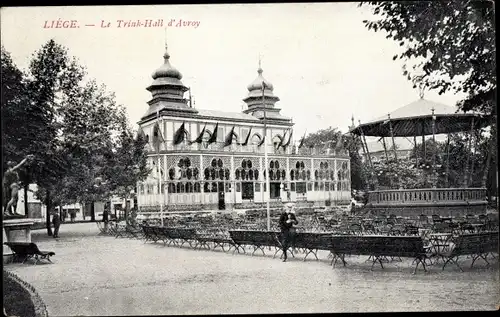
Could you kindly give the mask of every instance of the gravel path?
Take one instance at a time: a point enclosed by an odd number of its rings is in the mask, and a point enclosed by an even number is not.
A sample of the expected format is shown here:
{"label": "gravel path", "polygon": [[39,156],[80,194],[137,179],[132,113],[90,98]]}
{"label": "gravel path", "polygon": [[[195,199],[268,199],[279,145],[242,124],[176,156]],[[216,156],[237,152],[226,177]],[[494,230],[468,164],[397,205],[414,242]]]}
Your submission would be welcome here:
{"label": "gravel path", "polygon": [[494,260],[491,268],[486,268],[480,260],[472,270],[467,267],[468,260],[463,260],[465,273],[460,273],[456,266],[450,265],[442,272],[440,267],[433,267],[428,274],[421,270],[413,276],[411,260],[388,263],[384,271],[377,267],[370,271],[371,263],[365,263],[366,257],[347,257],[348,267],[330,267],[325,253],[319,255],[320,261],[311,260],[301,261],[302,255],[285,263],[271,256],[235,254],[164,246],[160,243],[154,244],[132,239],[98,236],[96,224],[74,224],[61,226],[60,239],[47,238],[44,230],[33,231],[32,239],[42,249],[55,251],[54,264],[7,264],[6,269],[12,271],[35,287],[46,303],[50,316],[103,315],[201,314],[366,312],[476,310],[495,310],[500,302],[499,289],[498,260]]}

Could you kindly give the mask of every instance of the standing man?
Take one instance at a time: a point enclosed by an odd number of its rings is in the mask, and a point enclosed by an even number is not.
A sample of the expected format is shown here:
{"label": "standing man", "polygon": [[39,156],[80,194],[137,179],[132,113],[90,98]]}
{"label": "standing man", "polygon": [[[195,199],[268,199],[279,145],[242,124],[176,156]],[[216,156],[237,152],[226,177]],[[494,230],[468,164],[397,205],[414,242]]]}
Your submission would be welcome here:
{"label": "standing man", "polygon": [[3,182],[4,208],[4,215],[20,215],[16,212],[17,206],[18,196],[18,192],[20,188],[19,180],[19,176],[17,170],[33,158],[33,155],[29,155],[18,164],[16,166],[15,163],[10,160],[7,164],[8,168],[4,173],[3,178]]}
{"label": "standing man", "polygon": [[298,223],[294,213],[293,204],[291,203],[286,204],[286,208],[281,215],[279,220],[279,224],[281,232],[281,241],[283,252],[283,262],[286,262],[287,258],[287,252],[291,242],[293,241],[295,230],[294,225],[297,225]]}
{"label": "standing man", "polygon": [[53,217],[52,221],[54,226],[54,230],[53,237],[55,238],[59,238],[58,234],[61,223],[61,219],[60,214],[57,208],[55,208],[53,213]]}

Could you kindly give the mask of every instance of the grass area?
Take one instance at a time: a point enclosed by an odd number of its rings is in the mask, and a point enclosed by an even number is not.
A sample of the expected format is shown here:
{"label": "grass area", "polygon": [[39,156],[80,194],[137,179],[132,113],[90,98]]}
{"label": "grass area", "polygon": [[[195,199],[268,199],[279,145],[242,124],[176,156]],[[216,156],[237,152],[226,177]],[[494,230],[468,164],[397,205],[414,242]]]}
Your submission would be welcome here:
{"label": "grass area", "polygon": [[35,307],[29,292],[25,289],[15,280],[4,272],[3,277],[3,297],[4,309],[8,316],[31,317],[35,317]]}

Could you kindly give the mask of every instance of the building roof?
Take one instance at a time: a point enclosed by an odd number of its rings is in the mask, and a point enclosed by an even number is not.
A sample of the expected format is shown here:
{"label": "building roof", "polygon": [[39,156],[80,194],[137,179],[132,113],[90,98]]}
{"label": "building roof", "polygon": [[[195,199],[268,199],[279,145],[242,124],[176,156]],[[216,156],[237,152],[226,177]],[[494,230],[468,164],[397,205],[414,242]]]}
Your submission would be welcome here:
{"label": "building roof", "polygon": [[[396,149],[399,150],[409,150],[413,149],[414,146],[412,141],[406,138],[395,138],[394,141],[396,145]],[[370,153],[383,152],[384,150],[383,143],[381,139],[380,141],[376,141],[368,142],[367,141],[368,149]],[[388,151],[391,151],[392,147],[392,139],[388,138],[387,137],[385,141],[386,143],[386,147]]]}
{"label": "building roof", "polygon": [[446,105],[421,98],[384,116],[375,119],[366,123],[360,124],[349,132],[359,135],[384,137],[388,137],[392,135],[398,137],[409,137],[425,135],[454,133],[455,132],[469,131],[473,123],[475,129],[485,126],[487,123],[487,118],[475,113],[458,113],[456,107],[451,107]]}
{"label": "building roof", "polygon": [[198,115],[208,117],[218,117],[230,119],[244,120],[255,121],[260,121],[260,120],[253,116],[249,114],[247,114],[240,112],[227,112],[223,111],[213,110],[198,109]]}

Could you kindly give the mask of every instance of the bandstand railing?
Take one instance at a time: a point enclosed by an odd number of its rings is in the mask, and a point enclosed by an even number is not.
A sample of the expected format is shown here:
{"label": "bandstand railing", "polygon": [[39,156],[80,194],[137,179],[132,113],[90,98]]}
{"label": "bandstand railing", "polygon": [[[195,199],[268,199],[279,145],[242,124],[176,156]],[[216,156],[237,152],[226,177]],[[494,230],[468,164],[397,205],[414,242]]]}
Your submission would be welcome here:
{"label": "bandstand railing", "polygon": [[444,204],[448,205],[457,204],[463,204],[484,203],[486,200],[486,188],[429,188],[427,189],[408,189],[386,190],[370,191],[368,197],[368,203],[372,206],[401,205]]}

